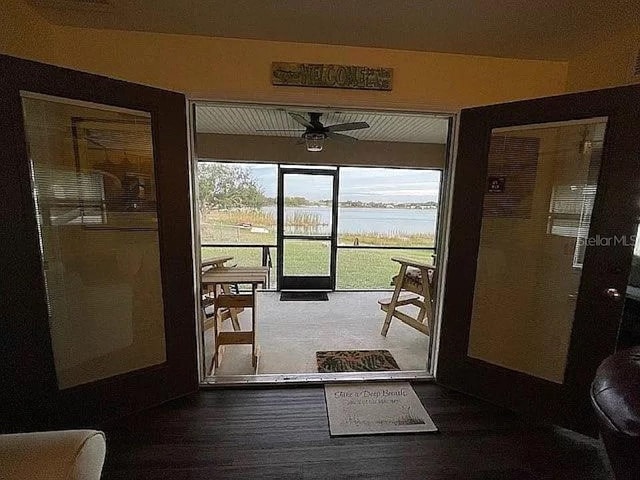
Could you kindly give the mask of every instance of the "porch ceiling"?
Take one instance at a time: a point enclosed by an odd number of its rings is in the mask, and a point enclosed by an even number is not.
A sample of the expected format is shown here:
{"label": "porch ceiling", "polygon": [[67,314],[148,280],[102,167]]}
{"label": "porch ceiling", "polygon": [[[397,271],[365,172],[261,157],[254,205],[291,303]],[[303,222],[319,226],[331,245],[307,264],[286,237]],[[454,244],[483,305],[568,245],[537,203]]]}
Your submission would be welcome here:
{"label": "porch ceiling", "polygon": [[[343,112],[327,111],[322,114],[321,120],[325,126],[349,122],[367,122],[371,127],[367,129],[343,132],[360,140],[393,142],[445,144],[447,140],[448,126],[448,118],[441,116],[368,112]],[[283,129],[305,130],[289,116],[286,109],[271,107],[235,106],[203,104],[196,106],[196,132],[207,133],[261,136],[300,137],[302,131],[282,132],[260,132],[256,130]],[[306,111],[296,110],[306,116]]]}

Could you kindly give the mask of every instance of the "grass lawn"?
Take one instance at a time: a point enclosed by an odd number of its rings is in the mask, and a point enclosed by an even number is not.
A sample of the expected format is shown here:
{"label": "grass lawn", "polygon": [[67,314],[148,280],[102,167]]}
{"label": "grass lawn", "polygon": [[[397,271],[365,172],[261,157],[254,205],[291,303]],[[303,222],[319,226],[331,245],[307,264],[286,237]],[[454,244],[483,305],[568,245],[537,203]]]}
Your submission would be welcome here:
{"label": "grass lawn", "polygon": [[362,249],[338,249],[337,264],[337,288],[354,289],[391,289],[391,278],[399,272],[399,264],[391,260],[392,257],[403,257],[427,263],[432,263],[433,250]]}
{"label": "grass lawn", "polygon": [[[430,263],[433,250],[426,249],[434,244],[433,234],[383,234],[361,232],[339,234],[338,239],[339,245],[382,246],[426,246],[424,250],[338,248],[337,261],[337,289],[390,289],[391,278],[399,271],[399,265],[391,260],[392,257],[404,257]],[[230,245],[237,244],[277,244],[275,219],[270,215],[257,211],[230,210],[201,212],[201,242],[206,243],[229,243],[230,247],[202,247],[202,258],[226,255],[235,257],[231,264],[242,266],[258,266],[262,264],[262,248],[239,248]],[[285,240],[285,260],[284,271],[286,275],[310,275],[329,276],[330,246],[328,241]],[[271,287],[276,287],[277,270],[276,248],[272,247],[270,251],[272,260]],[[314,219],[313,218],[292,218],[292,225],[301,225]]]}
{"label": "grass lawn", "polygon": [[[405,257],[416,260],[431,263],[432,250],[367,249],[338,249],[337,266],[337,289],[390,289],[391,278],[399,271],[399,265],[395,262],[391,261],[391,257]],[[316,241],[288,240],[285,246],[287,256],[285,260],[285,273],[293,275],[329,274],[324,270],[328,268],[330,248],[328,242]],[[235,257],[232,262],[240,266],[256,266],[261,265],[262,252],[260,248],[239,248],[231,247],[202,247],[202,259],[216,256],[227,255]],[[272,288],[276,283],[276,274],[275,269],[277,262],[275,248],[271,248],[273,267],[271,274]]]}

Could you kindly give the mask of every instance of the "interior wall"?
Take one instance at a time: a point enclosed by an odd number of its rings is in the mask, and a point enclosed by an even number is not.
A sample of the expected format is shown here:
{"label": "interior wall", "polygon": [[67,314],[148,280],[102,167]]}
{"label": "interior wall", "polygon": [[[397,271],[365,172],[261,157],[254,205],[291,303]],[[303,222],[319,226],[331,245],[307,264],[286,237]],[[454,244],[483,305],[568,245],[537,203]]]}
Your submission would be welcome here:
{"label": "interior wall", "polygon": [[582,53],[569,61],[567,84],[567,91],[579,91],[610,87],[640,82],[640,79],[632,82],[629,76],[633,58],[640,48],[640,24],[637,24],[634,28],[614,33],[606,42],[593,46],[586,45]]}
{"label": "interior wall", "polygon": [[[0,52],[182,92],[193,98],[326,106],[385,108],[438,111],[452,111],[462,107],[556,94],[564,91],[567,72],[567,62],[527,60],[353,47],[218,38],[197,36],[87,29],[49,24],[21,0],[4,0],[0,5]],[[270,65],[272,61],[331,63],[394,67],[394,89],[388,92],[290,87],[275,87],[270,84]]]}
{"label": "interior wall", "polygon": [[354,143],[347,143],[328,140],[321,153],[307,151],[304,145],[297,144],[298,139],[293,137],[258,136],[199,133],[196,137],[196,153],[199,159],[230,160],[248,162],[288,163],[309,164],[367,166],[391,166],[444,169],[446,154],[446,145],[439,144],[368,141],[362,141]]}

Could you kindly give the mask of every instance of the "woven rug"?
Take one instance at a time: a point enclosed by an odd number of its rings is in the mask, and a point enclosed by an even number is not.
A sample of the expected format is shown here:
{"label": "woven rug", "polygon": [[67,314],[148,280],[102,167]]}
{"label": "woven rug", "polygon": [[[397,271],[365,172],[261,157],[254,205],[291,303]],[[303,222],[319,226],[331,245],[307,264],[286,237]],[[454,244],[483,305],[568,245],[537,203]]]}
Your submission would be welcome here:
{"label": "woven rug", "polygon": [[320,351],[316,352],[317,367],[319,373],[352,372],[377,371],[388,371],[401,370],[389,350],[339,350],[337,351]]}

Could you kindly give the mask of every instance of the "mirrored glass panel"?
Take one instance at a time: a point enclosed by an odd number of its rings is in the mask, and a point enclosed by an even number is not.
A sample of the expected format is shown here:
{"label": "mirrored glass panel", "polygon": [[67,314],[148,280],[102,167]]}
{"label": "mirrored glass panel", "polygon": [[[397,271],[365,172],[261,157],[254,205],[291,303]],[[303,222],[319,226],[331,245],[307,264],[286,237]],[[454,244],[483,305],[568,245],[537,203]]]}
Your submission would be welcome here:
{"label": "mirrored glass panel", "polygon": [[59,388],[68,388],[165,362],[166,358],[153,146],[150,115],[145,112],[132,111],[24,93],[22,101],[32,180],[32,190],[36,206],[43,272],[45,279],[51,339]]}
{"label": "mirrored glass panel", "polygon": [[558,383],[563,382],[585,250],[597,185],[607,119],[597,118],[592,120],[516,127],[492,131],[488,161],[488,174],[485,193],[468,354],[472,357]]}

